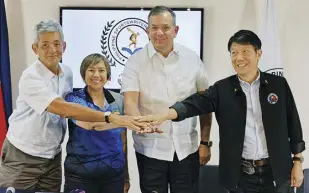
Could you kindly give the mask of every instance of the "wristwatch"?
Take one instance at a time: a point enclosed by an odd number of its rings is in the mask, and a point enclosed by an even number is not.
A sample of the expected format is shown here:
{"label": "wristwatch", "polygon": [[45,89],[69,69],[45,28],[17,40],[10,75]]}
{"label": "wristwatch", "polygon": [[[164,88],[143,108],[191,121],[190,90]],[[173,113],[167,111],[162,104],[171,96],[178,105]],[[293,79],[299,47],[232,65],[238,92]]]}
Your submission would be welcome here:
{"label": "wristwatch", "polygon": [[105,116],[105,121],[106,123],[110,123],[109,117],[111,114],[111,112],[104,112],[105,114],[104,118]]}
{"label": "wristwatch", "polygon": [[303,156],[297,157],[294,156],[292,159],[294,160],[292,161],[299,161],[301,163],[305,162],[304,161],[304,157]]}
{"label": "wristwatch", "polygon": [[208,147],[212,147],[213,143],[212,141],[204,142],[206,141],[200,141],[200,144],[204,145]]}

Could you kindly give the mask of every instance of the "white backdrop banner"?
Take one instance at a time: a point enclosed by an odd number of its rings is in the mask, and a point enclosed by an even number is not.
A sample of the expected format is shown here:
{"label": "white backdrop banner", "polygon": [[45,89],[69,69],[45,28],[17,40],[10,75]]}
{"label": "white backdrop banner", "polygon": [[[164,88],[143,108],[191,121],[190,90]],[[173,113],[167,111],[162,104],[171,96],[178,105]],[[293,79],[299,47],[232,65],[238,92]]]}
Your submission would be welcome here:
{"label": "white backdrop banner", "polygon": [[[148,25],[147,18],[149,10],[115,9],[85,8],[69,8],[63,7],[61,10],[61,23],[63,27],[65,40],[67,43],[67,48],[62,60],[63,63],[71,67],[73,74],[73,84],[74,88],[80,88],[84,87],[84,83],[80,75],[79,68],[83,58],[92,53],[100,53],[106,56],[110,62],[112,74],[111,79],[105,86],[107,88],[116,89],[120,89],[121,85],[121,77],[126,62],[129,57],[137,51],[143,48],[149,41],[146,31]],[[189,11],[186,9],[175,9],[177,26],[179,25],[180,29],[175,41],[193,50],[200,56],[201,56],[203,42],[202,41],[203,9],[192,9]]]}

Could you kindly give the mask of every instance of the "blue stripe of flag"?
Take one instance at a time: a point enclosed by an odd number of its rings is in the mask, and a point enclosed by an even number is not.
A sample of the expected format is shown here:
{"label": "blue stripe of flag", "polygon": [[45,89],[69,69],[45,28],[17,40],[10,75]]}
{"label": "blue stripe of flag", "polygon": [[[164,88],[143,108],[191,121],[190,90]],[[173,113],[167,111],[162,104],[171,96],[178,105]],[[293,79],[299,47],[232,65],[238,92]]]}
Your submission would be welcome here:
{"label": "blue stripe of flag", "polygon": [[8,30],[7,25],[6,14],[5,9],[4,0],[0,0],[1,8],[1,16],[0,14],[1,19],[0,23],[1,33],[1,54],[0,59],[1,57],[0,64],[0,78],[2,89],[4,102],[6,119],[7,121],[12,112],[12,102],[11,81],[10,66],[9,47]]}

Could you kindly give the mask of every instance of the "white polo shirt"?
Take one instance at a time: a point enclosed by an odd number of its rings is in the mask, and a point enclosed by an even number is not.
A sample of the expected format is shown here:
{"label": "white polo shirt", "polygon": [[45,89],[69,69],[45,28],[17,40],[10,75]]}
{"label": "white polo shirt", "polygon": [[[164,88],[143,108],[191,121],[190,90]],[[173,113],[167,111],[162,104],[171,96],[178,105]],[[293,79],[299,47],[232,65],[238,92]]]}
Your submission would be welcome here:
{"label": "white polo shirt", "polygon": [[[173,51],[165,58],[154,50],[152,43],[148,43],[145,48],[137,52],[128,59],[123,73],[122,86],[121,92],[134,91],[139,92],[139,109],[142,115],[156,114],[167,111],[169,107],[179,101],[181,101],[199,90],[204,90],[208,88],[208,81],[205,66],[195,52],[185,47],[175,43]],[[134,145],[136,151],[149,157],[169,161],[173,161],[175,150],[180,161],[198,150],[198,133],[196,129],[197,122],[197,118],[193,117],[180,122],[165,121],[161,126],[164,134],[137,134],[133,133]]]}
{"label": "white polo shirt", "polygon": [[16,102],[16,107],[9,119],[9,127],[7,135],[7,139],[18,149],[30,155],[46,158],[52,158],[61,151],[61,144],[63,140],[66,129],[66,120],[55,114],[47,112],[46,109],[51,102],[58,97],[63,98],[67,93],[72,91],[73,83],[72,73],[69,67],[59,63],[61,71],[60,69],[59,77],[53,73],[38,60],[22,72],[22,75],[19,82],[19,95]]}

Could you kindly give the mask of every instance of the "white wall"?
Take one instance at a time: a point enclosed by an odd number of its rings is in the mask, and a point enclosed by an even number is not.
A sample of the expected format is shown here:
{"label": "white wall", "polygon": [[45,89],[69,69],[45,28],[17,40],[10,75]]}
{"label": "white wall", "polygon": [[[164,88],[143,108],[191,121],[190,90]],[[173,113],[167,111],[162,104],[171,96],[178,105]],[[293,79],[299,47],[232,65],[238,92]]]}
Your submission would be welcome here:
{"label": "white wall", "polygon": [[[236,0],[232,1],[228,0],[165,0],[150,1],[138,0],[131,1],[121,0],[94,0],[90,1],[76,0],[5,0],[7,11],[7,15],[9,31],[11,59],[11,69],[13,93],[13,101],[15,101],[18,93],[17,87],[19,78],[23,69],[36,58],[31,49],[32,39],[32,30],[34,25],[41,20],[46,19],[54,19],[59,20],[59,6],[114,6],[121,7],[126,6],[151,7],[161,4],[172,7],[200,7],[205,9],[204,56],[204,60],[208,67],[209,78],[212,83],[231,74],[232,70],[227,49],[227,42],[231,35],[241,28],[246,28],[258,32],[264,0]],[[284,73],[293,91],[303,126],[305,140],[309,142],[309,90],[306,85],[306,81],[309,61],[308,53],[309,47],[309,0],[299,0],[295,1],[287,0],[275,0],[278,17],[279,29],[284,66]],[[137,167],[136,165],[131,135],[129,133],[129,156],[131,179],[131,188],[130,193],[139,193]],[[214,119],[212,130],[212,138],[215,142],[211,164],[218,164],[218,127]],[[309,168],[309,154],[307,150],[304,154],[305,158],[304,168]],[[180,26],[180,30],[185,27],[187,26]]]}

